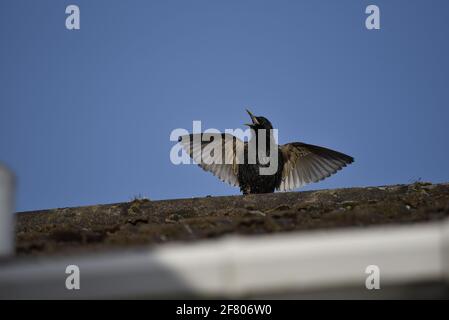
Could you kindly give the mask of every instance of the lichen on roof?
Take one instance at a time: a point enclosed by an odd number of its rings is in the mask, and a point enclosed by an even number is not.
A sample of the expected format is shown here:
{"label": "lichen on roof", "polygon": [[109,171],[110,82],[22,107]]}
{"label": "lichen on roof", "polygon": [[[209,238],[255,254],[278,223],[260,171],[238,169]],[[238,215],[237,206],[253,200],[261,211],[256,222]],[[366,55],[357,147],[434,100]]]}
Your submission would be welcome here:
{"label": "lichen on roof", "polygon": [[255,235],[272,233],[353,227],[365,227],[388,224],[403,224],[442,219],[449,215],[449,184],[420,183],[405,185],[397,185],[378,187],[368,187],[239,196],[211,197],[154,201],[146,199],[135,199],[131,202],[70,208],[63,208],[33,212],[19,213],[17,219],[16,251],[20,255],[53,254],[62,254],[118,248],[131,248],[141,245],[159,246],[171,242],[189,242],[218,237],[229,234]]}

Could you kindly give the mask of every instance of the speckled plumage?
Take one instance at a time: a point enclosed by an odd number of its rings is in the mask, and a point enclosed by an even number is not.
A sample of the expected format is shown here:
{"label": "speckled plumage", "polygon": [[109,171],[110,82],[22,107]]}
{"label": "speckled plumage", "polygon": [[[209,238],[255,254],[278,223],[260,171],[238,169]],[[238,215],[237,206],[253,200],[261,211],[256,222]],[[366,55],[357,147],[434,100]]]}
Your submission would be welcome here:
{"label": "speckled plumage", "polygon": [[[282,172],[284,164],[282,156],[280,150],[278,150],[278,169],[274,175],[260,175],[260,167],[267,167],[267,165],[261,165],[257,159],[257,164],[251,164],[245,163],[238,166],[238,180],[240,188],[243,194],[247,194],[270,193],[274,192],[280,185],[282,181]],[[247,146],[246,144],[245,153],[247,152]]]}

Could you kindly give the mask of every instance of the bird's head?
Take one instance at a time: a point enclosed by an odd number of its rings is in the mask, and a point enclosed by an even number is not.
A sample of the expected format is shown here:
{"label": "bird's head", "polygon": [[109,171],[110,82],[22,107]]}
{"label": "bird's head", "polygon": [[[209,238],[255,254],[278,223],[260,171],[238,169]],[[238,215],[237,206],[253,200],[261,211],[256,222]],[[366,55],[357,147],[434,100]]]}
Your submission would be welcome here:
{"label": "bird's head", "polygon": [[273,127],[270,121],[266,118],[262,116],[255,116],[248,110],[246,110],[250,117],[251,117],[252,123],[250,124],[244,124],[255,130],[264,129],[269,130],[273,129]]}

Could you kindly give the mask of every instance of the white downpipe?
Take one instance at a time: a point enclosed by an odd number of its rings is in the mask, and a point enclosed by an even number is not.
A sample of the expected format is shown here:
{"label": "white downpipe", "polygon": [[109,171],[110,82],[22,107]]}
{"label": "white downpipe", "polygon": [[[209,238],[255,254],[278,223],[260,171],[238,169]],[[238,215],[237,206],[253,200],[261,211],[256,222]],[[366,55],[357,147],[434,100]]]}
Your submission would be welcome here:
{"label": "white downpipe", "polygon": [[14,177],[12,173],[4,166],[0,164],[0,256],[8,256],[14,254],[14,232],[15,228],[14,220],[15,220],[13,211],[14,195]]}

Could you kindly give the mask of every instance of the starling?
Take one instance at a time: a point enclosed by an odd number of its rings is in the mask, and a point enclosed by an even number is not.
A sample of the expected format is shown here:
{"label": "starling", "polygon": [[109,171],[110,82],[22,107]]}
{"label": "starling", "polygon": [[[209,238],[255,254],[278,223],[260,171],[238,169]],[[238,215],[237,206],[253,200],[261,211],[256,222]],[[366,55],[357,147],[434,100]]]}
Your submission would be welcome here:
{"label": "starling", "polygon": [[[247,111],[253,123],[245,124],[251,128],[251,138],[245,142],[233,135],[227,133],[213,134],[190,134],[179,138],[180,144],[201,168],[212,173],[221,180],[234,186],[238,186],[243,194],[271,193],[276,190],[287,191],[298,188],[310,183],[320,181],[341,169],[354,161],[352,157],[342,153],[322,147],[298,142],[289,143],[282,145],[277,145],[273,135],[273,126],[267,118],[260,116],[254,116],[248,109]],[[271,166],[275,167],[270,174],[262,173],[262,169],[267,169]],[[265,149],[260,153],[265,155],[265,159],[259,157],[259,152],[261,148]],[[193,147],[196,140],[198,147]],[[249,145],[254,142],[254,149]]]}

